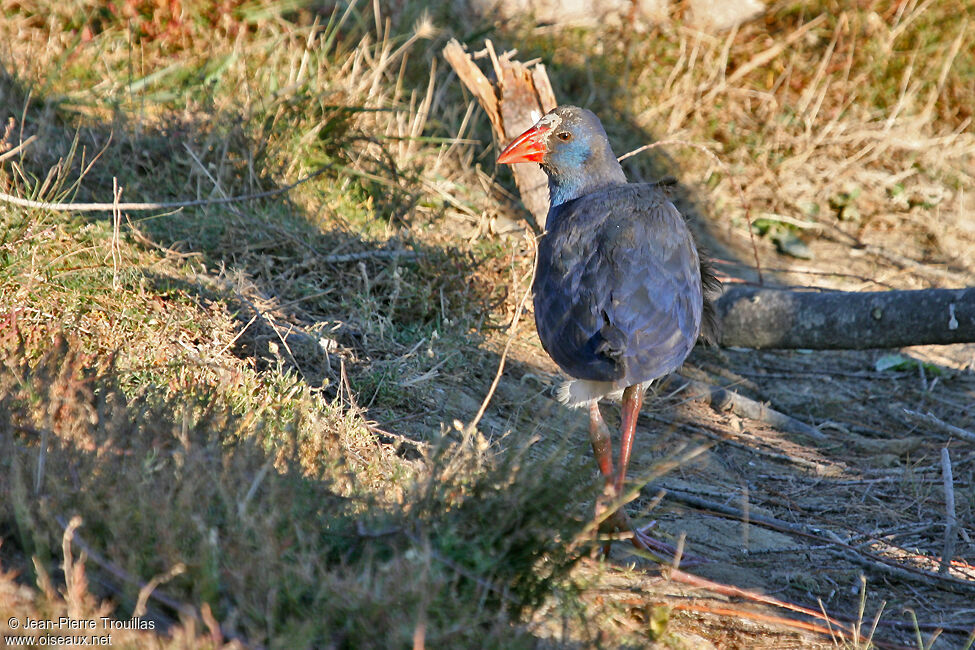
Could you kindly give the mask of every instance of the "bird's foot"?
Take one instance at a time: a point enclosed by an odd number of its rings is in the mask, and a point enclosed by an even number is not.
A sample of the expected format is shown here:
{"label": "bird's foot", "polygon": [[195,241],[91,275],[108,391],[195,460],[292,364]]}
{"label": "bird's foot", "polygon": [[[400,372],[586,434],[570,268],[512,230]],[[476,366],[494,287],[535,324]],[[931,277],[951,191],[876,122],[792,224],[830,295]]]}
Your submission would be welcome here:
{"label": "bird's foot", "polygon": [[640,528],[631,528],[632,535],[631,542],[637,548],[665,558],[672,562],[679,557],[679,563],[686,567],[697,566],[708,562],[705,558],[683,552],[670,544],[650,536],[647,532],[655,526],[657,522],[653,521]]}
{"label": "bird's foot", "polygon": [[[648,531],[654,527],[657,522],[654,521],[640,528],[634,527],[625,513],[621,508],[605,519],[600,526],[600,533],[607,534],[621,533],[628,534],[630,540],[634,547],[658,557],[663,562],[672,562],[679,557],[681,566],[695,566],[707,563],[705,558],[685,553],[679,550],[672,545],[649,535]],[[605,542],[601,548],[604,558],[609,556],[611,542]]]}
{"label": "bird's foot", "polygon": [[[598,526],[598,534],[601,536],[611,536],[625,529],[626,522],[622,514],[621,510],[617,510],[603,519]],[[602,496],[597,499],[595,513],[597,519],[601,519],[603,515],[608,509],[608,503],[612,501],[612,489],[608,485],[607,488]],[[612,541],[605,541],[599,548],[599,550],[594,550],[593,557],[600,556],[604,558],[609,558]]]}

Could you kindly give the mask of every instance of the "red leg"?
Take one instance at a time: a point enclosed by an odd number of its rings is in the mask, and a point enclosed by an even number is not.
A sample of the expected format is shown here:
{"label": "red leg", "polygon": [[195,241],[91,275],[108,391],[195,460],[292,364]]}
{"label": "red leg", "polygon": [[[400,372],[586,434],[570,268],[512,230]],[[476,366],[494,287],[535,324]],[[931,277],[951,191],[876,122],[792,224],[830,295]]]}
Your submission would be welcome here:
{"label": "red leg", "polygon": [[611,484],[613,477],[612,449],[610,433],[603,419],[597,401],[592,401],[589,406],[590,414],[590,437],[593,450],[600,471],[606,480],[607,484]]}
{"label": "red leg", "polygon": [[[606,510],[608,504],[618,500],[623,493],[623,485],[631,453],[637,419],[644,400],[643,386],[635,385],[624,390],[623,397],[623,406],[621,422],[621,445],[618,472],[614,477],[613,468],[611,436],[596,402],[590,403],[590,439],[599,469],[605,481],[605,489],[596,506],[596,514],[599,518]],[[605,518],[600,526],[600,532],[605,533],[632,531],[631,543],[638,548],[665,557],[674,557],[677,551],[673,546],[652,537],[645,531],[654,524],[642,529],[634,528],[621,505],[617,510]],[[684,564],[695,564],[704,560],[684,554]],[[610,545],[607,541],[601,548],[605,556],[609,555]]]}
{"label": "red leg", "polygon": [[[611,436],[608,428],[603,419],[597,401],[592,401],[590,405],[590,438],[595,458],[600,471],[604,479],[604,487],[602,495],[596,500],[596,513],[597,519],[606,511],[608,504],[615,500]],[[616,529],[613,515],[608,520],[604,520],[599,528],[603,532],[611,532]],[[610,543],[602,545],[602,552],[604,556],[608,557],[610,550]]]}
{"label": "red leg", "polygon": [[615,479],[615,488],[617,496],[622,495],[625,477],[631,454],[637,419],[643,404],[644,392],[642,385],[638,384],[627,388],[623,391],[621,426],[621,441],[619,467],[618,473]]}

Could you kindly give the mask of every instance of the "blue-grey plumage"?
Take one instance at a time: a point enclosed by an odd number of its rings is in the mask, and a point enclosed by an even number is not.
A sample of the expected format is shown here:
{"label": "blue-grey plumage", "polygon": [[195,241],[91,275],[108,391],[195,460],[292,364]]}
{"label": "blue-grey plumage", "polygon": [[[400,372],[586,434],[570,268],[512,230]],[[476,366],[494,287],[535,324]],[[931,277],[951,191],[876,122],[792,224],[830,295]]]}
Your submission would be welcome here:
{"label": "blue-grey plumage", "polygon": [[545,234],[540,238],[534,292],[536,327],[544,348],[567,375],[583,381],[562,391],[564,402],[580,404],[632,385],[646,383],[678,369],[700,335],[703,313],[703,293],[699,256],[682,216],[657,186],[646,184],[622,184],[604,188],[550,208]]}
{"label": "blue-grey plumage", "polygon": [[[538,162],[549,177],[550,207],[545,230],[539,241],[537,270],[533,287],[536,325],[543,346],[564,372],[574,378],[559,390],[559,399],[570,405],[589,405],[591,444],[606,487],[597,507],[601,532],[632,531],[631,542],[639,548],[676,556],[677,550],[633,527],[619,504],[613,513],[604,512],[623,496],[627,469],[645,389],[649,382],[679,368],[700,335],[713,340],[716,320],[711,299],[719,285],[708,264],[702,262],[683,217],[658,184],[628,184],[598,118],[590,111],[565,105],[551,111],[502,150],[498,163]],[[614,472],[611,439],[597,402],[601,397],[622,393],[619,464]]]}
{"label": "blue-grey plumage", "polygon": [[535,316],[538,333],[544,348],[564,372],[575,379],[560,391],[561,400],[571,405],[581,405],[633,385],[644,385],[679,368],[703,330],[708,338],[713,330],[713,308],[708,297],[718,286],[709,266],[702,263],[685,220],[660,185],[628,183],[600,122],[591,111],[567,105],[553,110],[507,148],[500,161],[538,161],[549,177],[550,207],[545,232],[540,239],[534,291]]}

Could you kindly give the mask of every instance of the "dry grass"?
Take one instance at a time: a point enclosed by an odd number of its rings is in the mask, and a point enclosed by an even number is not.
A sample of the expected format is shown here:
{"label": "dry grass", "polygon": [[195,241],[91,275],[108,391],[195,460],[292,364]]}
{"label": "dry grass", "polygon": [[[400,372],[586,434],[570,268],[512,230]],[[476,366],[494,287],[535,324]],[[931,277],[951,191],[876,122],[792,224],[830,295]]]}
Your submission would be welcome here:
{"label": "dry grass", "polygon": [[[165,584],[166,599],[150,602],[149,614],[161,625],[171,625],[176,615],[193,616],[197,607],[211,607],[225,627],[210,633],[259,643],[310,645],[373,645],[384,639],[406,643],[420,624],[432,643],[511,634],[507,615],[535,604],[572,564],[570,557],[560,560],[563,516],[537,507],[552,502],[573,480],[555,486],[532,475],[537,471],[560,474],[553,458],[528,470],[514,453],[493,466],[486,449],[471,437],[458,450],[442,445],[429,457],[428,473],[413,481],[393,451],[378,444],[354,409],[323,401],[293,377],[279,376],[280,386],[230,386],[218,383],[184,385],[177,399],[146,387],[139,396],[129,397],[115,384],[117,368],[101,365],[70,339],[59,338],[39,360],[26,359],[32,340],[14,328],[6,329],[2,391],[5,422],[3,457],[11,542],[35,562],[38,580],[45,580],[69,517],[81,517],[80,534],[101,589],[109,588],[118,616],[139,610],[140,592],[153,577],[176,573]],[[239,408],[240,395],[262,393],[283,401]],[[77,612],[113,612],[79,587],[85,606]],[[450,619],[452,602],[464,603],[463,628]],[[47,607],[62,607],[52,590]],[[485,531],[484,517],[495,524]],[[69,581],[66,598],[74,595]]]}
{"label": "dry grass", "polygon": [[[936,571],[945,517],[939,458],[946,444],[953,460],[958,539],[952,576],[971,581],[973,520],[971,444],[904,418],[905,407],[971,431],[975,425],[971,346],[907,350],[910,372],[873,369],[880,352],[814,354],[715,350],[697,352],[687,372],[738,389],[820,427],[830,441],[813,443],[664,394],[648,414],[634,464],[645,477],[691,445],[715,446],[654,483],[634,505],[653,509],[663,536],[686,534],[690,550],[713,558],[707,576],[864,621],[856,637],[843,640],[788,630],[771,613],[667,581],[619,544],[612,564],[591,563],[572,541],[585,526],[593,484],[583,423],[549,399],[555,369],[541,353],[528,316],[513,323],[532,261],[508,187],[494,178],[488,125],[433,53],[446,38],[492,29],[494,41],[546,59],[560,99],[599,108],[619,154],[658,138],[707,146],[721,163],[692,147],[658,148],[625,161],[631,178],[678,174],[697,228],[735,276],[754,277],[746,212],[762,222],[759,256],[768,281],[856,289],[972,285],[973,56],[969,49],[971,3],[903,2],[887,6],[780,5],[734,34],[710,36],[685,27],[679,14],[653,28],[545,29],[441,11],[430,16],[420,3],[352,4],[328,14],[301,3],[226,3],[200,9],[159,2],[0,3],[0,119],[15,121],[0,137],[0,191],[42,200],[123,201],[181,201],[272,191],[324,169],[291,192],[254,201],[120,215],[0,207],[0,494],[0,612],[23,617],[131,615],[143,605],[158,628],[117,637],[132,647],[252,645],[274,647],[513,647],[562,646],[869,647],[871,617],[887,601],[874,640],[924,646],[942,625],[941,648],[964,645],[972,597],[892,573],[883,560]],[[506,370],[476,432],[468,429],[493,379],[510,331],[514,335]],[[691,496],[733,506],[755,522],[719,518],[689,504]],[[814,257],[797,265],[774,248],[785,232],[798,237]],[[759,517],[790,523],[796,530],[769,530]],[[83,522],[72,539],[64,533],[75,515]],[[665,486],[686,500],[653,498]]]}
{"label": "dry grass", "polygon": [[[561,35],[523,34],[534,47],[521,49],[526,55],[539,54],[558,62],[551,67],[557,86],[570,96],[602,106],[620,154],[650,139],[684,140],[711,147],[723,160],[723,166],[692,148],[673,148],[671,160],[629,159],[630,174],[653,178],[667,171],[697,182],[688,188],[715,218],[707,227],[721,233],[720,246],[739,259],[753,261],[743,208],[750,208],[752,218],[769,218],[796,233],[810,246],[811,254],[831,262],[838,258],[836,247],[881,248],[900,261],[920,247],[926,263],[946,266],[937,284],[960,287],[974,270],[968,248],[970,238],[971,158],[975,151],[970,108],[956,99],[970,94],[975,61],[964,44],[974,26],[951,18],[972,13],[970,3],[902,3],[889,8],[876,5],[856,10],[803,4],[777,6],[766,18],[727,35],[710,36],[674,22],[654,29],[646,36],[625,29],[613,39],[599,33],[582,33],[582,47],[564,47]],[[883,281],[872,252],[843,270]],[[770,238],[761,248],[764,264],[778,266]],[[919,289],[920,285],[906,273],[891,284]],[[596,82],[622,70],[618,86]],[[791,277],[795,284],[809,284],[809,277]]]}

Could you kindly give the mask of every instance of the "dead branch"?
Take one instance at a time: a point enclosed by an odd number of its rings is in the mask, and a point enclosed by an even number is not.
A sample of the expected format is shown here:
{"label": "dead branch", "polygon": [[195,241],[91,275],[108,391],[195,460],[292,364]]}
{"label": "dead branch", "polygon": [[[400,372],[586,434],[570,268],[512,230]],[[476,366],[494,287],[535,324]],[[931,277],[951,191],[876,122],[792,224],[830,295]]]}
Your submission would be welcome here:
{"label": "dead branch", "polygon": [[955,509],[955,497],[954,493],[952,469],[948,447],[942,447],[941,456],[946,507],[946,522],[944,536],[944,542],[940,568],[938,574],[944,576],[949,570],[954,554],[957,519]]}
{"label": "dead branch", "polygon": [[[734,598],[740,598],[776,607],[808,616],[828,623],[842,631],[843,636],[852,635],[852,629],[826,614],[754,591],[714,581],[677,569],[669,569],[668,576],[671,580],[694,587],[706,589],[711,592]],[[822,628],[807,630],[823,633]],[[780,619],[775,622],[782,623]]]}
{"label": "dead branch", "polygon": [[7,159],[15,156],[19,153],[27,148],[37,138],[36,134],[30,136],[15,147],[9,150],[0,153],[0,163]]}
{"label": "dead branch", "polygon": [[924,413],[910,409],[902,408],[903,412],[910,417],[919,421],[934,425],[944,430],[953,436],[969,442],[975,442],[975,433],[946,422],[929,412]]}
{"label": "dead branch", "polygon": [[[836,645],[836,636],[848,643],[857,637],[854,631],[857,621],[830,615],[803,608],[805,614],[814,613],[816,618],[825,622],[829,627],[823,627],[817,624],[763,613],[726,605],[722,606],[715,606],[708,604],[680,602],[669,605],[671,609],[748,619],[798,630],[816,633],[831,637]],[[670,577],[676,582],[710,590],[730,598],[734,597],[782,607],[791,604],[766,597],[762,594],[704,579],[689,573]],[[871,638],[868,647],[876,647],[885,650],[912,650],[909,646],[897,645],[880,640]],[[951,631],[963,634],[968,632],[969,628],[955,625]],[[887,627],[899,627],[895,621],[881,621]],[[934,629],[944,630],[947,626],[939,625]],[[794,609],[790,605],[784,609]]]}
{"label": "dead branch", "polygon": [[[150,584],[144,582],[124,569],[114,562],[102,556],[89,545],[76,530],[77,526],[71,526],[61,515],[56,515],[55,520],[64,531],[64,538],[81,549],[91,561],[118,581],[139,587],[140,602],[145,594],[145,600],[152,599],[174,613],[200,621],[201,617],[195,608],[166,595],[159,590],[150,588]],[[231,639],[239,643],[245,643],[241,637],[222,626],[218,626],[221,635],[225,638]],[[161,618],[168,623],[172,623],[174,619],[160,611],[154,611],[153,616]],[[262,647],[246,642],[245,647]],[[116,592],[121,591],[113,585],[108,585]]]}
{"label": "dead branch", "polygon": [[[975,582],[950,575],[943,575],[917,567],[901,563],[883,556],[852,545],[844,541],[832,531],[809,528],[770,517],[750,513],[747,519],[750,525],[758,525],[772,530],[802,537],[833,546],[841,554],[869,571],[911,582],[924,584],[955,593],[975,593]],[[716,514],[743,521],[746,517],[741,510],[729,505],[708,500],[695,495],[658,484],[651,484],[646,487],[651,490],[665,490],[665,498],[676,500],[694,508],[710,511]]]}
{"label": "dead branch", "polygon": [[761,402],[748,398],[728,389],[691,379],[682,378],[686,386],[690,388],[692,392],[691,400],[704,402],[711,406],[715,411],[730,411],[739,416],[765,423],[787,432],[803,434],[817,440],[825,440],[829,438],[817,429],[791,416],[776,410]]}
{"label": "dead branch", "polygon": [[721,345],[753,348],[812,349],[850,349],[889,348],[915,345],[975,342],[975,288],[877,292],[833,292],[791,291],[750,287],[731,287],[717,302],[722,328]]}
{"label": "dead branch", "polygon": [[80,203],[76,202],[62,203],[26,199],[0,191],[0,202],[27,208],[49,210],[62,212],[139,211],[166,210],[200,206],[223,205],[257,200],[277,196],[289,192],[296,187],[321,175],[335,166],[334,164],[324,164],[317,170],[284,187],[257,193],[211,199],[203,199],[174,202],[136,202],[122,203],[117,201],[109,202]]}
{"label": "dead branch", "polygon": [[[671,610],[682,611],[688,611],[730,617],[736,619],[748,619],[792,629],[816,633],[825,636],[835,635],[837,630],[795,619],[755,612],[746,609],[727,606],[715,606],[692,603],[677,603],[671,606]],[[849,637],[848,632],[845,628],[840,634],[846,641]],[[831,619],[832,624],[837,622]]]}
{"label": "dead branch", "polygon": [[[542,63],[527,64],[511,59],[515,52],[511,51],[497,55],[490,40],[485,41],[486,53],[490,60],[495,78],[489,79],[474,61],[476,57],[466,52],[458,41],[452,39],[443,50],[444,57],[453,68],[464,85],[476,98],[490,120],[498,143],[505,145],[531,126],[540,117],[557,106],[556,99]],[[512,168],[522,201],[533,217],[536,230],[540,230],[546,218],[549,202],[547,177],[538,165],[517,165]]]}

